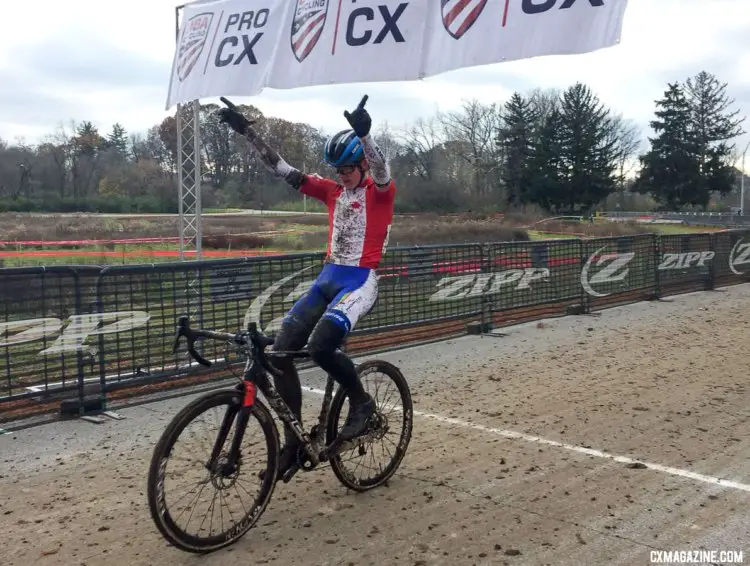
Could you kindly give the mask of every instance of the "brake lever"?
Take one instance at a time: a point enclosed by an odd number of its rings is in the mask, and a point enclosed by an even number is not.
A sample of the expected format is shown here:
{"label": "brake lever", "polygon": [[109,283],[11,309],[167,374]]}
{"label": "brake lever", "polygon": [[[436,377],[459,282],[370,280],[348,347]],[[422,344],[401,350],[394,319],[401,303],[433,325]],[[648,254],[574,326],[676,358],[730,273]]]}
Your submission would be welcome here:
{"label": "brake lever", "polygon": [[175,354],[178,349],[181,336],[186,336],[187,320],[188,322],[187,316],[181,316],[178,318],[177,331],[174,340],[173,344],[172,353]]}
{"label": "brake lever", "polygon": [[190,339],[188,336],[188,350],[194,359],[199,363],[207,367],[211,367],[212,363],[202,357],[194,348],[195,338]]}
{"label": "brake lever", "polygon": [[185,336],[187,344],[188,353],[199,363],[207,367],[211,367],[212,363],[203,358],[195,349],[194,345],[196,338],[190,330],[189,327],[189,321],[187,316],[180,316],[178,320],[178,328],[173,347],[173,353],[176,353],[179,343],[180,337]]}

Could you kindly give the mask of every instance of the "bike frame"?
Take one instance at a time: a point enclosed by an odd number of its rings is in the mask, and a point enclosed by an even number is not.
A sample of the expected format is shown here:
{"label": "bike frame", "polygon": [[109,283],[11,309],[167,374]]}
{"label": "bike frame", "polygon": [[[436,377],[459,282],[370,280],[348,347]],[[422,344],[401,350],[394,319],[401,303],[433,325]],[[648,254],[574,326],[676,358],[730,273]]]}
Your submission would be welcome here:
{"label": "bike frame", "polygon": [[[228,461],[222,464],[231,468],[235,467],[252,407],[256,401],[258,388],[263,394],[269,405],[282,422],[290,426],[302,444],[309,460],[302,468],[309,471],[322,461],[327,460],[329,455],[324,445],[325,427],[333,397],[334,380],[328,375],[321,410],[318,417],[318,423],[307,432],[278,392],[268,374],[283,377],[284,373],[270,364],[269,358],[286,358],[309,359],[310,355],[307,350],[274,352],[266,355],[265,348],[273,343],[273,340],[259,332],[255,323],[249,323],[247,332],[235,334],[200,329],[196,330],[190,329],[187,317],[179,317],[178,329],[174,347],[175,352],[181,336],[186,336],[188,349],[194,359],[206,367],[213,365],[195,351],[194,343],[197,338],[209,338],[236,343],[247,358],[241,381],[236,388],[243,398],[240,407],[230,407],[223,419],[220,430],[212,451],[209,469],[213,467],[220,455],[233,421],[237,418],[237,429],[228,456]],[[360,444],[361,439],[344,443],[348,447]]]}

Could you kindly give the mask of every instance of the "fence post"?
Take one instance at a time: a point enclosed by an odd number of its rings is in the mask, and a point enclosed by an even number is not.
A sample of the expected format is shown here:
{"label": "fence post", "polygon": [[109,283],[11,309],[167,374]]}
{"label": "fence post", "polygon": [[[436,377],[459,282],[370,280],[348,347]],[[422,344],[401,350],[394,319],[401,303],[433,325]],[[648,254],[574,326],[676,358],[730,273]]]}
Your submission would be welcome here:
{"label": "fence post", "polygon": [[580,308],[582,314],[590,314],[590,299],[580,279],[583,277],[583,269],[588,259],[584,254],[586,246],[584,240],[581,238],[577,238],[578,254],[579,259],[578,282],[577,281],[580,291]]}
{"label": "fence post", "polygon": [[662,239],[660,234],[654,234],[653,236],[654,240],[652,248],[654,257],[654,279],[655,285],[654,296],[654,300],[660,300],[662,296],[661,280],[659,267],[660,263],[660,258],[663,253]]}
{"label": "fence post", "polygon": [[[488,294],[483,292],[482,295],[480,321],[480,336],[492,331],[492,310],[493,299],[492,294]],[[479,244],[480,274],[486,274],[491,272],[491,265],[490,258],[492,251],[485,242]]]}
{"label": "fence post", "polygon": [[[107,409],[106,383],[105,370],[106,367],[105,356],[104,336],[101,332],[98,336],[98,343],[99,365],[100,400],[103,411]],[[98,273],[95,286],[95,306],[96,312],[100,314],[104,312],[101,291],[102,281],[111,266],[103,266]]]}
{"label": "fence post", "polygon": [[[76,348],[76,362],[77,380],[78,402],[78,413],[80,417],[86,413],[85,397],[84,367],[82,344]],[[76,315],[81,315],[82,302],[80,280],[78,272],[75,268],[71,267],[70,270],[72,274],[74,282],[74,311]]]}
{"label": "fence post", "polygon": [[716,233],[709,233],[708,236],[710,243],[710,249],[713,253],[713,257],[711,259],[709,263],[708,269],[708,273],[707,290],[715,290],[715,269],[717,249],[716,238]]}

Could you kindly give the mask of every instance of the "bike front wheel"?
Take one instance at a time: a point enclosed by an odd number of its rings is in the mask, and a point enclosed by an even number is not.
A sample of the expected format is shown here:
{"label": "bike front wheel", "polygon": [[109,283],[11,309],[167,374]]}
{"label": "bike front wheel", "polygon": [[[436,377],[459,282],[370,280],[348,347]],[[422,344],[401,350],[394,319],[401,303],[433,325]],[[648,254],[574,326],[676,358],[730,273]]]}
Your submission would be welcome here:
{"label": "bike front wheel", "polygon": [[[155,447],[149,469],[147,494],[151,515],[158,529],[168,542],[185,551],[197,553],[211,552],[234,543],[253,527],[267,506],[274,490],[279,453],[278,432],[268,409],[257,399],[251,407],[242,409],[242,394],[235,390],[223,390],[199,397],[181,410],[169,424]],[[241,440],[238,460],[231,459],[230,448],[237,434]],[[258,468],[267,470],[262,479],[258,478]],[[206,430],[215,425],[215,431]],[[218,456],[212,459],[212,452]]]}
{"label": "bike front wheel", "polygon": [[[352,490],[367,491],[383,484],[393,476],[404,458],[412,435],[413,409],[411,394],[405,378],[397,367],[383,360],[372,360],[359,365],[357,369],[364,388],[376,402],[376,413],[370,420],[370,431],[367,435],[368,439],[359,446],[348,451],[332,455],[330,459],[331,468],[341,483]],[[348,414],[348,397],[343,389],[339,388],[332,401],[327,423],[327,445],[331,446],[345,422]]]}

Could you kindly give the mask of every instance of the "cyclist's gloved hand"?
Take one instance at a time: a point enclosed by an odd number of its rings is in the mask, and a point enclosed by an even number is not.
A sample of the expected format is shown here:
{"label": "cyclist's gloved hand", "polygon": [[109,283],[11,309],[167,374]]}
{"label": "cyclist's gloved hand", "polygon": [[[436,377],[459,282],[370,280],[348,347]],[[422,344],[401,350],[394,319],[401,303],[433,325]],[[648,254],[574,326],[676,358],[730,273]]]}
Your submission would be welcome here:
{"label": "cyclist's gloved hand", "polygon": [[361,138],[366,136],[369,134],[371,126],[371,117],[364,107],[369,95],[365,95],[355,110],[351,113],[344,111],[344,115],[357,136]]}
{"label": "cyclist's gloved hand", "polygon": [[247,133],[248,129],[254,122],[249,120],[237,110],[234,108],[220,108],[217,113],[220,122],[228,124],[231,128],[241,135],[245,135]]}

